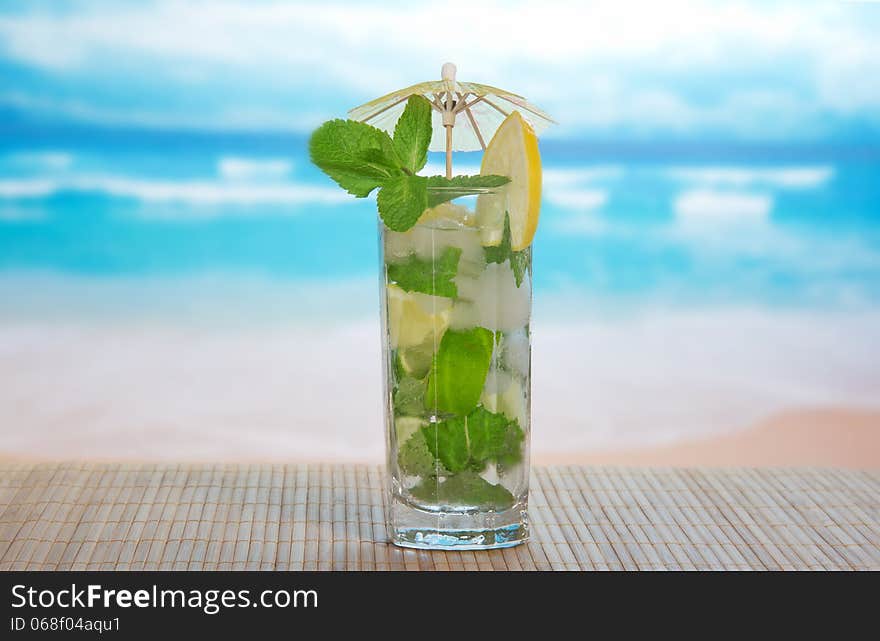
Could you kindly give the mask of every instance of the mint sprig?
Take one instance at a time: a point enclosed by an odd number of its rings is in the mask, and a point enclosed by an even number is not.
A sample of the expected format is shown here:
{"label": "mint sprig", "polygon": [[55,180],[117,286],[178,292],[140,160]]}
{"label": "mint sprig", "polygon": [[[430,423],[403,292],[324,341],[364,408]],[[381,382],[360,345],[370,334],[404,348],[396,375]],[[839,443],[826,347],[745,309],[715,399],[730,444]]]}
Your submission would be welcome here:
{"label": "mint sprig", "polygon": [[313,134],[309,143],[310,157],[313,163],[344,189],[356,197],[364,198],[378,187],[377,207],[380,217],[389,229],[402,232],[413,227],[426,209],[461,196],[474,189],[493,188],[509,182],[508,178],[500,176],[457,176],[451,179],[440,176],[425,177],[414,175],[425,166],[432,133],[432,105],[424,96],[413,95],[409,99],[396,125],[393,138],[383,131],[364,123],[348,120],[331,120],[320,126]]}
{"label": "mint sprig", "polygon": [[313,133],[309,145],[310,159],[341,187],[356,197],[365,197],[376,188],[384,184],[390,179],[402,174],[391,139],[386,132],[360,122],[339,119],[326,122]]}

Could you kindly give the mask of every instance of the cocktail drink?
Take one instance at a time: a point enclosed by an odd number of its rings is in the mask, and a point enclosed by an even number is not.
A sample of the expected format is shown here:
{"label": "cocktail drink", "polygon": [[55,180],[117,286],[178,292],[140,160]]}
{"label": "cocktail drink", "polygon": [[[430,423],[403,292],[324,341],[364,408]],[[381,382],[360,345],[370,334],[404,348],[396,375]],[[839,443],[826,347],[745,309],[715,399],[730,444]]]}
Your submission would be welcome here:
{"label": "cocktail drink", "polygon": [[[418,84],[352,111],[360,119],[325,122],[311,137],[310,150],[313,162],[351,194],[362,198],[377,190],[381,262],[381,309],[389,498],[387,520],[390,540],[399,545],[424,548],[481,549],[514,545],[528,538],[528,502],[530,411],[530,340],[532,245],[540,208],[541,169],[536,136],[532,124],[515,108],[505,113],[495,102],[529,110],[535,117],[550,119],[516,95],[483,85],[455,83],[453,65],[444,65],[443,82]],[[465,110],[484,154],[479,175],[451,176],[454,116]],[[432,112],[441,111],[446,143],[447,176],[421,176],[435,132]],[[472,110],[485,101],[507,117],[494,119],[487,145]],[[379,116],[386,121],[381,129],[362,122]]]}
{"label": "cocktail drink", "polygon": [[390,529],[393,540],[404,545],[439,547],[496,547],[520,541],[527,536],[528,452],[530,371],[531,248],[512,252],[508,226],[499,244],[486,246],[497,230],[481,227],[486,212],[506,211],[507,188],[463,191],[456,199],[426,210],[415,226],[407,232],[395,232],[381,225],[383,257],[383,326],[386,379],[388,456],[391,484]]}

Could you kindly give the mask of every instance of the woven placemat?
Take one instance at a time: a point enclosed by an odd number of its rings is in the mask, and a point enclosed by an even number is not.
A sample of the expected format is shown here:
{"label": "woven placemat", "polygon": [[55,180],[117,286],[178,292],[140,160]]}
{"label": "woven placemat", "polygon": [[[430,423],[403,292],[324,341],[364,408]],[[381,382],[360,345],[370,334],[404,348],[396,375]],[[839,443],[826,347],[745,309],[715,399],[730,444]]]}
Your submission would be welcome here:
{"label": "woven placemat", "polygon": [[69,464],[0,464],[0,570],[248,570],[384,570],[775,569],[880,569],[880,472],[809,469],[741,469],[733,470],[645,469],[563,466],[533,469],[530,505],[533,539],[526,545],[490,552],[429,552],[400,549],[388,543],[384,523],[383,471],[372,465],[109,465]]}

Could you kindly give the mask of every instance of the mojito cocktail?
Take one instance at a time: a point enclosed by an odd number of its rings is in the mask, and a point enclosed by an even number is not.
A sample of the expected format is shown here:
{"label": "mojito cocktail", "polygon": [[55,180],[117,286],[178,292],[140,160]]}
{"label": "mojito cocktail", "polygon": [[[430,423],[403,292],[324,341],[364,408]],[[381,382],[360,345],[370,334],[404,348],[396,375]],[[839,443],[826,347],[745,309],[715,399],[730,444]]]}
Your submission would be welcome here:
{"label": "mojito cocktail", "polygon": [[398,233],[381,226],[383,258],[383,327],[387,401],[388,464],[391,477],[391,505],[389,524],[393,540],[404,545],[439,547],[492,547],[516,543],[527,535],[528,451],[530,370],[531,250],[511,251],[509,219],[503,217],[501,243],[487,246],[495,231],[479,224],[495,221],[494,212],[506,213],[507,189],[460,192],[458,198],[427,210],[413,229]]}
{"label": "mojito cocktail", "polygon": [[[310,138],[310,154],[313,162],[350,194],[361,198],[377,192],[381,262],[381,309],[389,496],[387,522],[390,540],[398,545],[426,548],[482,549],[513,545],[528,539],[528,462],[530,423],[530,340],[532,244],[540,209],[541,169],[535,130],[519,109],[546,126],[550,118],[515,94],[480,84],[455,82],[455,65],[444,65],[441,81],[415,85],[352,110],[355,119],[326,121]],[[452,155],[458,114],[467,116],[459,148],[484,150],[479,175],[452,175]],[[446,175],[420,176],[436,140],[445,140]],[[434,129],[434,112],[440,112],[440,128]]]}

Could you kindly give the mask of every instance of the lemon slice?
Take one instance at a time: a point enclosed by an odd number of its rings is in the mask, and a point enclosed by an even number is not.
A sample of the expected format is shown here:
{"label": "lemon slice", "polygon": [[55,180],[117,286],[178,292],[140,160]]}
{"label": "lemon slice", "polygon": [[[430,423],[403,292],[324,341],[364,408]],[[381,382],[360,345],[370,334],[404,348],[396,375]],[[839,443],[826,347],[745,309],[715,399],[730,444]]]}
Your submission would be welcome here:
{"label": "lemon slice", "polygon": [[[509,177],[511,181],[507,187],[508,199],[508,211],[510,218],[511,248],[515,252],[530,246],[537,228],[540,208],[542,173],[536,134],[530,124],[517,112],[512,112],[501,124],[484,152],[480,174],[485,175],[500,175]],[[496,204],[500,199],[489,196],[477,205],[477,223],[481,228],[484,245],[498,245],[503,241],[504,211]]]}
{"label": "lemon slice", "polygon": [[418,220],[418,224],[422,225],[437,221],[444,222],[450,222],[458,225],[471,227],[475,225],[476,221],[470,210],[464,206],[446,202],[426,210]]}
{"label": "lemon slice", "polygon": [[391,349],[416,347],[422,344],[430,338],[439,337],[448,326],[451,312],[452,300],[418,293],[409,293],[393,283],[387,286],[388,304],[388,328]]}

